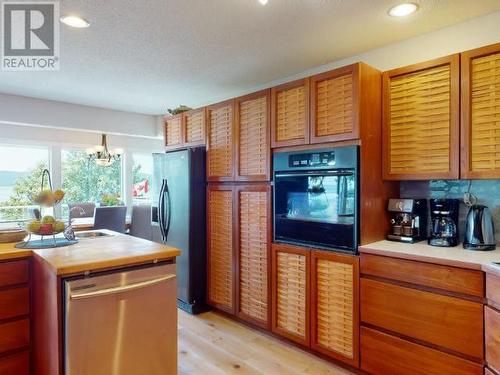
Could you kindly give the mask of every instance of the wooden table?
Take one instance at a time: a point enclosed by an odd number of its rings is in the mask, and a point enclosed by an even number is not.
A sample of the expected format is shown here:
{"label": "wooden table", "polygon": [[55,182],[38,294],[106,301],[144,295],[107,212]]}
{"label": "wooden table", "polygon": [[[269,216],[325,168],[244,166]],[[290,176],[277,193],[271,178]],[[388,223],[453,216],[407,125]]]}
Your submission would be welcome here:
{"label": "wooden table", "polygon": [[[94,229],[94,218],[92,217],[87,217],[85,218],[77,218],[73,219],[72,224],[73,229],[76,231],[83,231],[90,230]],[[131,222],[130,218],[126,218],[126,229],[130,229]]]}

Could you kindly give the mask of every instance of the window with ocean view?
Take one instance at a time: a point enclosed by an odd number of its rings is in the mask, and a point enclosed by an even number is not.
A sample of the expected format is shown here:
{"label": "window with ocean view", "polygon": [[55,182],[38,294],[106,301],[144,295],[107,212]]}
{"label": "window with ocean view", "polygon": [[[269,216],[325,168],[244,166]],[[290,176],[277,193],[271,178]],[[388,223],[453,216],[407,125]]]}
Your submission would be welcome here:
{"label": "window with ocean view", "polygon": [[49,168],[49,151],[48,147],[26,146],[0,144],[0,222],[10,222],[15,223],[19,221],[27,220],[31,218],[30,209],[37,206],[32,204],[32,194],[40,192],[41,176],[43,169]]}

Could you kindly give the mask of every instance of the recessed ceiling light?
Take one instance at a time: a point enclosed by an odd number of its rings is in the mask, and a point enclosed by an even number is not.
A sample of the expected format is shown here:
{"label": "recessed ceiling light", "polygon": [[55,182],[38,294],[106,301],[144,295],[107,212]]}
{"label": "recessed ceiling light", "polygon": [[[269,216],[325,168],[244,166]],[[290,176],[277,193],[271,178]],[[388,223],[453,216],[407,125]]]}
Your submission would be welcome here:
{"label": "recessed ceiling light", "polygon": [[388,12],[389,15],[393,17],[404,17],[409,15],[417,11],[418,9],[418,5],[413,3],[401,3],[403,4],[396,5],[390,8]]}
{"label": "recessed ceiling light", "polygon": [[262,5],[266,5],[268,2],[268,0],[259,0],[259,1]]}
{"label": "recessed ceiling light", "polygon": [[78,28],[86,28],[90,26],[90,23],[82,17],[74,15],[68,15],[70,16],[65,16],[60,18],[60,21],[65,24],[71,27]]}

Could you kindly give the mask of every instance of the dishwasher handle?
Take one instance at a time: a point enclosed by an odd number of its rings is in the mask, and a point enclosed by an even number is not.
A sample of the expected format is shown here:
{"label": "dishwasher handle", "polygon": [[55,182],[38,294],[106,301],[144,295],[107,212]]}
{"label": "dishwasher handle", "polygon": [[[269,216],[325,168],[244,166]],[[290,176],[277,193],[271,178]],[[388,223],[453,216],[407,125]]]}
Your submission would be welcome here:
{"label": "dishwasher handle", "polygon": [[175,278],[177,276],[174,274],[168,274],[168,275],[153,279],[127,285],[97,290],[90,292],[78,293],[70,294],[69,298],[72,300],[76,300],[97,297],[126,292],[144,288],[162,283]]}

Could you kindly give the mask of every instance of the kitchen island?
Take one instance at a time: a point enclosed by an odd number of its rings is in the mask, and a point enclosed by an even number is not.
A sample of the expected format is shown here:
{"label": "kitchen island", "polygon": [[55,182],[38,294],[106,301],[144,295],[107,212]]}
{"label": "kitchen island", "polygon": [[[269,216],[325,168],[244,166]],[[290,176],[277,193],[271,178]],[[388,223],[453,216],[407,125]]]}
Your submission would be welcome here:
{"label": "kitchen island", "polygon": [[[176,367],[177,349],[177,326],[175,272],[175,258],[181,254],[179,250],[165,245],[118,233],[100,230],[101,235],[82,237],[78,243],[71,246],[38,250],[18,249],[13,244],[0,244],[0,333],[9,338],[8,342],[0,341],[0,373],[20,375],[34,373],[38,375],[80,374],[131,373],[130,357],[136,356],[132,364],[139,363],[143,366],[156,366],[150,373],[175,374],[175,370],[164,371],[165,363],[172,369]],[[75,355],[72,361],[68,361],[68,346],[71,341]],[[152,355],[162,360],[152,361]],[[70,362],[79,366],[67,367]],[[100,369],[95,371],[96,363]]]}

